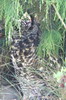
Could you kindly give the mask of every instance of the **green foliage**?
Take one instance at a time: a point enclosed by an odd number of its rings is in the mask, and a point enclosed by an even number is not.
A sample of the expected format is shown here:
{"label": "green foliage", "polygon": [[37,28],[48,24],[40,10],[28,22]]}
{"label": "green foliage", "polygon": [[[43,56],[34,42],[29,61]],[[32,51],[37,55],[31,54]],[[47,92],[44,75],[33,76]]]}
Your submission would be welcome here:
{"label": "green foliage", "polygon": [[13,28],[13,24],[12,26],[13,20],[16,24],[16,20],[19,19],[19,15],[20,7],[19,0],[0,0],[0,12],[1,10],[0,15],[0,19],[1,21],[4,17],[5,23],[5,31],[6,41],[7,43],[9,39],[9,42],[12,34]]}
{"label": "green foliage", "polygon": [[0,21],[2,19],[4,11],[3,12],[4,8],[4,0],[0,0]]}
{"label": "green foliage", "polygon": [[[65,19],[66,13],[66,1],[64,0],[40,0],[39,4],[40,3],[41,6],[43,3],[46,3],[46,19],[48,16],[48,11],[51,5],[53,5],[51,6],[55,5],[58,11],[62,17],[64,19]],[[42,2],[42,3],[41,4],[41,2]],[[58,18],[58,17],[57,16],[57,18]]]}
{"label": "green foliage", "polygon": [[[37,50],[37,54],[41,56],[45,56],[47,54],[51,55],[49,54],[54,54],[54,56],[58,56],[59,52],[59,49],[63,50],[61,51],[64,52],[63,48],[64,46],[65,32],[66,26],[65,21],[66,23],[66,17],[65,19],[66,13],[66,9],[64,8],[66,8],[65,4],[66,6],[66,1],[64,0],[43,0],[42,4],[40,2],[40,5],[43,5],[45,4],[44,9],[43,8],[43,6],[41,6],[41,10],[40,10],[42,16],[43,16],[45,17],[42,17],[41,22],[41,27],[43,31],[42,32],[41,42],[40,43]],[[44,10],[44,12],[43,12],[42,10]],[[42,0],[39,0],[41,1],[42,1]],[[44,15],[42,14],[44,13]]]}
{"label": "green foliage", "polygon": [[61,70],[55,73],[54,72],[54,76],[53,74],[54,78],[58,79],[57,80],[57,82],[60,82],[61,78],[65,75],[66,75],[66,68],[64,67],[62,67]]}
{"label": "green foliage", "polygon": [[62,17],[64,19],[65,19],[66,13],[66,1],[64,0],[55,0],[57,9]]}
{"label": "green foliage", "polygon": [[38,47],[38,51],[37,54],[43,56],[45,56],[45,53],[50,55],[51,53],[54,54],[58,55],[59,48],[63,49],[62,48],[62,44],[61,46],[62,41],[62,37],[60,33],[58,31],[52,30],[50,31],[46,31],[42,34],[41,41]]}

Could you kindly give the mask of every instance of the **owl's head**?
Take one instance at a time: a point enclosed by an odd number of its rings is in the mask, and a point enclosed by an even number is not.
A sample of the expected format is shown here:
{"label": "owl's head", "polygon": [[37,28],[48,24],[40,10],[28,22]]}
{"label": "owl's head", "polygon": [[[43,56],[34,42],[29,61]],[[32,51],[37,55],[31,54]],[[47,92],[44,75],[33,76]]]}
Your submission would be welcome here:
{"label": "owl's head", "polygon": [[21,26],[23,30],[28,30],[32,25],[32,19],[30,15],[26,12],[22,17],[21,20]]}

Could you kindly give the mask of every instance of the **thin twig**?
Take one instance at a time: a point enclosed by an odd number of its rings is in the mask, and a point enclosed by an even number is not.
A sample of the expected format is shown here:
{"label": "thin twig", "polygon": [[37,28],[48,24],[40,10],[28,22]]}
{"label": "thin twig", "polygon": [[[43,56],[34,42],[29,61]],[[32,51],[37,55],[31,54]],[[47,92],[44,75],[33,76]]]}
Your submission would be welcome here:
{"label": "thin twig", "polygon": [[66,29],[66,25],[63,20],[61,16],[56,8],[57,7],[53,4],[52,4],[55,10],[57,15],[65,29]]}

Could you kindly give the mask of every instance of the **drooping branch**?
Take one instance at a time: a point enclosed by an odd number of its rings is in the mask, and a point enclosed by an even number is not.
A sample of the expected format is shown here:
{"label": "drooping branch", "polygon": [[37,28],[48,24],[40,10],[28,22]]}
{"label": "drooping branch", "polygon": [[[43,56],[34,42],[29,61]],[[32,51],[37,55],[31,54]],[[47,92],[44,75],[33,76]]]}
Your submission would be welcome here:
{"label": "drooping branch", "polygon": [[63,20],[61,16],[56,8],[57,7],[53,4],[52,4],[55,10],[57,15],[65,29],[66,29],[66,25]]}

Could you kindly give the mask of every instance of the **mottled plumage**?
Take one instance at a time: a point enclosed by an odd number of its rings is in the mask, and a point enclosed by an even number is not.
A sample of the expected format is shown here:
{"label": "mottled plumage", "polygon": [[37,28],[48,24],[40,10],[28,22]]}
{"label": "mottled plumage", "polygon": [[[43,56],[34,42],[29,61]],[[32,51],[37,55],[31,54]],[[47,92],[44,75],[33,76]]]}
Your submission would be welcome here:
{"label": "mottled plumage", "polygon": [[[36,48],[38,45],[40,41],[41,32],[39,26],[39,24],[33,19],[35,18],[31,16],[31,20],[27,22],[31,22],[29,23],[28,24],[25,20],[25,23],[22,18],[22,22],[24,23],[20,24],[22,25],[22,31],[21,29],[22,34],[21,38],[20,36],[13,36],[13,41],[11,47],[11,53],[10,53],[11,55],[13,66],[14,67],[18,82],[19,82],[23,93],[23,100],[56,100],[54,99],[44,99],[44,97],[46,94],[45,95],[44,91],[45,93],[44,88],[47,84],[45,84],[45,83],[41,76],[43,70],[43,74],[44,72],[43,67],[37,69],[39,69],[37,72],[36,68],[37,67],[36,65],[39,61],[38,62],[38,58],[36,54]],[[47,64],[47,61],[44,66],[47,66],[49,64],[51,63],[49,63]]]}

